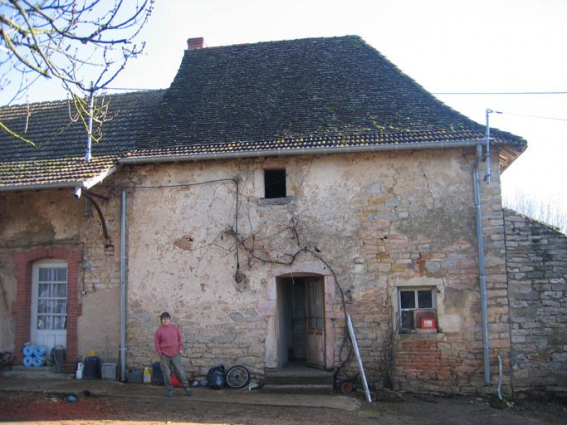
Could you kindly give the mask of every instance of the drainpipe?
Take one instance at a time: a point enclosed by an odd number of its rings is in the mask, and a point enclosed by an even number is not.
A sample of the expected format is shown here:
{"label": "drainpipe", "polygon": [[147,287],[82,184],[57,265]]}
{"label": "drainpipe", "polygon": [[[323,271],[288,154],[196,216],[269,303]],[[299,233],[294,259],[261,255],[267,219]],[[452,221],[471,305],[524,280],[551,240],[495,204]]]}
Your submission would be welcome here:
{"label": "drainpipe", "polygon": [[126,298],[126,194],[124,190],[122,191],[121,214],[121,227],[120,250],[121,254],[120,261],[120,340],[120,381],[125,383],[126,379]]}
{"label": "drainpipe", "polygon": [[482,147],[480,143],[476,149],[476,153],[473,171],[473,180],[477,236],[478,248],[478,261],[480,288],[482,325],[483,350],[484,370],[484,377],[485,385],[490,385],[491,380],[490,375],[489,344],[488,329],[487,302],[485,266],[485,256],[483,231],[480,192],[479,169],[479,164],[482,154]]}

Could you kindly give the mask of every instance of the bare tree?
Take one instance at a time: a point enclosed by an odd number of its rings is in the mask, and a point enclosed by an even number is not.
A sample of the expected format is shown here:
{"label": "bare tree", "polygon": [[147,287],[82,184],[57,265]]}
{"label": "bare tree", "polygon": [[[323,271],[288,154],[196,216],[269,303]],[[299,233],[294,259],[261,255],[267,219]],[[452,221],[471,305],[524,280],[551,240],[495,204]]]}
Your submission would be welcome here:
{"label": "bare tree", "polygon": [[549,197],[543,200],[537,200],[522,191],[512,196],[505,197],[504,202],[505,206],[514,210],[526,216],[530,217],[558,228],[564,233],[567,233],[567,211],[562,208],[559,195],[555,198]]}
{"label": "bare tree", "polygon": [[[0,0],[0,88],[8,93],[11,99],[8,104],[21,100],[39,79],[48,79],[60,83],[68,94],[74,112],[74,119],[81,120],[91,137],[92,120],[100,124],[106,117],[106,109],[103,104],[95,108],[91,99],[109,85],[125,67],[128,61],[143,51],[144,43],[135,45],[134,41],[151,14],[155,0]],[[16,133],[0,121],[0,128],[19,139],[34,144],[25,135]]]}

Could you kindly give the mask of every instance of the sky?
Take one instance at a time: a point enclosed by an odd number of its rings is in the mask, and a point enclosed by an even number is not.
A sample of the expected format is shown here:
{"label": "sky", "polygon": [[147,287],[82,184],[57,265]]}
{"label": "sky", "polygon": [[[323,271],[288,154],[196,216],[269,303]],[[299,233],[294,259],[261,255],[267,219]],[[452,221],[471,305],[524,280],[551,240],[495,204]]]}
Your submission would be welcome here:
{"label": "sky", "polygon": [[[504,112],[500,114],[490,114],[490,126],[521,136],[528,141],[528,148],[502,176],[504,198],[511,198],[520,191],[536,200],[546,202],[551,200],[567,213],[567,196],[563,187],[567,179],[567,50],[567,0],[182,0],[157,0],[154,11],[141,36],[147,43],[145,53],[126,68],[112,86],[121,89],[142,89],[167,88],[175,76],[190,37],[204,37],[206,45],[210,47],[235,44],[317,37],[358,35],[384,55],[406,74],[447,105],[483,125],[487,109]],[[65,98],[64,94],[43,88],[29,95],[31,102]],[[517,93],[504,95],[458,94],[453,93]]]}

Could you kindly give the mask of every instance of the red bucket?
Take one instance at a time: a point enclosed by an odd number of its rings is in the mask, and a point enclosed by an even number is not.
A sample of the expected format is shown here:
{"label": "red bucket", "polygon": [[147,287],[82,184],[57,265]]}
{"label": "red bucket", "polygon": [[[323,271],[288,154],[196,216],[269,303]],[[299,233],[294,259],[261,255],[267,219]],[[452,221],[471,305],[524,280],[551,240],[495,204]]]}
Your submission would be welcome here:
{"label": "red bucket", "polygon": [[172,375],[171,378],[171,382],[174,387],[182,387],[182,385],[179,381],[176,376]]}

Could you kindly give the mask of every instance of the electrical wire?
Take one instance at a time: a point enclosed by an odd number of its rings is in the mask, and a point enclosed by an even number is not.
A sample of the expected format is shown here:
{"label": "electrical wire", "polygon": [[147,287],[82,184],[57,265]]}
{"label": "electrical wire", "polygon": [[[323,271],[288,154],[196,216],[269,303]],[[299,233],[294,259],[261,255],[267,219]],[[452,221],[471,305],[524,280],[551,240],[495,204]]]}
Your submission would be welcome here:
{"label": "electrical wire", "polygon": [[563,95],[567,94],[567,91],[535,91],[533,92],[433,92],[430,94],[437,95]]}
{"label": "electrical wire", "polygon": [[126,189],[157,189],[166,188],[185,187],[203,185],[220,182],[230,181],[235,182],[234,178],[226,178],[224,179],[220,179],[202,182],[192,183],[188,183],[169,185],[144,186],[133,186],[115,185],[103,184],[99,186]]}
{"label": "electrical wire", "polygon": [[567,118],[563,118],[551,117],[532,115],[524,114],[513,113],[501,111],[498,111],[503,114],[508,115],[518,116],[534,118],[543,119],[553,120],[562,121],[567,121]]}

